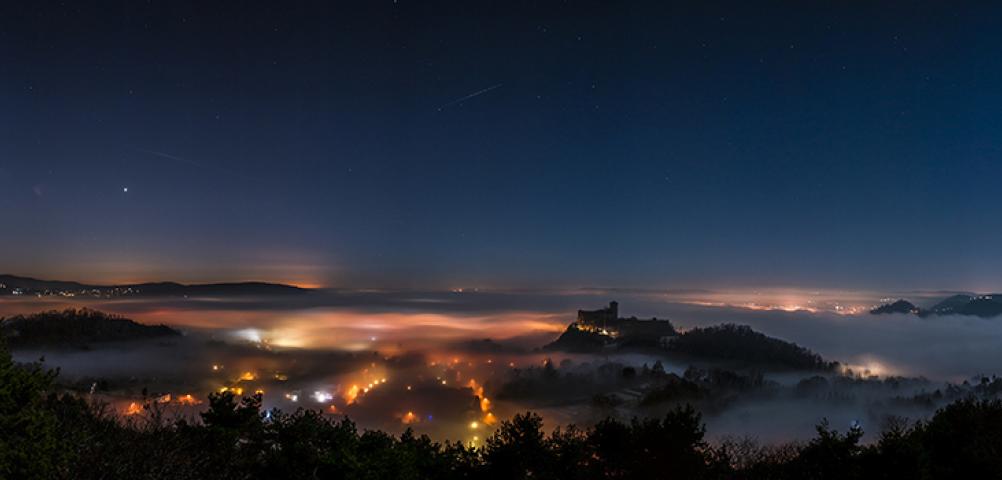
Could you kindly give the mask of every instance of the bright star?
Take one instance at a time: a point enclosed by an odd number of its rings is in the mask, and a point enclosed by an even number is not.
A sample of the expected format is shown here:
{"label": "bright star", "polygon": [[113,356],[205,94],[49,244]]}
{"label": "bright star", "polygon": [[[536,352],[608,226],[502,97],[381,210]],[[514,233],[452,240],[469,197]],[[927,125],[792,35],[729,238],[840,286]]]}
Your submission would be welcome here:
{"label": "bright star", "polygon": [[128,193],[129,190],[128,187],[123,187],[123,191],[124,193]]}

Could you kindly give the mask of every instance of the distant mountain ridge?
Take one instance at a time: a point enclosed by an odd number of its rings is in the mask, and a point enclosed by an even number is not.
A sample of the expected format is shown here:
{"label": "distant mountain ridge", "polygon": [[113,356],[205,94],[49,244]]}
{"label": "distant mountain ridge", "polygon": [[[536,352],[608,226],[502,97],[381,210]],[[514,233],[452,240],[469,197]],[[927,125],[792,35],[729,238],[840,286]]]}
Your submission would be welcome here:
{"label": "distant mountain ridge", "polygon": [[869,313],[874,314],[907,313],[921,316],[940,315],[961,315],[976,316],[984,318],[989,318],[1002,315],[1002,294],[973,295],[963,294],[957,294],[944,299],[927,309],[922,309],[903,299],[874,308]]}
{"label": "distant mountain ridge", "polygon": [[283,295],[307,293],[311,290],[289,285],[261,282],[246,282],[195,284],[183,284],[175,282],[152,282],[117,285],[91,285],[73,281],[45,280],[6,274],[0,274],[0,295],[56,295],[67,296],[88,295],[111,296],[138,295],[167,296],[250,295]]}

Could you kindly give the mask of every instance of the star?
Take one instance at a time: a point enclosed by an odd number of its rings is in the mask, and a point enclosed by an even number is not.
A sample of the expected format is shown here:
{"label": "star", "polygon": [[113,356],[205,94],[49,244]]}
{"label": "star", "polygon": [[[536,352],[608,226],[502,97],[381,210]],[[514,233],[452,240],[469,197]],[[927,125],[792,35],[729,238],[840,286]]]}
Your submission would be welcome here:
{"label": "star", "polygon": [[129,188],[127,187],[123,187],[123,190],[122,188],[123,193],[127,193],[129,192]]}

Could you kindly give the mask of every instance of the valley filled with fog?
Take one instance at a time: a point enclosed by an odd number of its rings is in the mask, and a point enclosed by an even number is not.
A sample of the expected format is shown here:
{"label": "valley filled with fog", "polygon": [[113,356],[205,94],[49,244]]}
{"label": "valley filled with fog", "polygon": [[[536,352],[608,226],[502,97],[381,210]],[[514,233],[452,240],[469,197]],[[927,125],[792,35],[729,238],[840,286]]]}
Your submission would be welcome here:
{"label": "valley filled with fog", "polygon": [[[659,416],[677,404],[691,403],[703,413],[710,438],[751,437],[767,443],[814,436],[814,426],[826,417],[837,430],[859,425],[871,436],[897,418],[922,419],[949,401],[967,395],[994,396],[1001,386],[991,376],[1002,355],[995,347],[1002,338],[1002,322],[988,318],[958,316],[872,315],[866,312],[886,296],[835,292],[656,292],[640,291],[502,292],[328,291],[293,297],[55,299],[9,297],[0,301],[0,316],[84,306],[148,324],[165,324],[182,332],[181,337],[88,345],[78,348],[20,347],[13,354],[22,363],[43,358],[46,366],[59,368],[61,386],[107,402],[121,414],[146,415],[141,405],[155,403],[172,414],[195,417],[210,392],[230,391],[238,395],[262,394],[264,408],[288,411],[302,407],[350,417],[364,427],[398,433],[408,428],[439,438],[475,443],[487,437],[499,420],[529,409],[541,413],[549,427],[569,424],[588,425],[607,417]],[[576,310],[603,306],[611,297],[619,300],[624,316],[668,318],[679,331],[720,324],[748,325],[757,332],[799,345],[841,365],[830,371],[800,371],[697,356],[682,357],[654,348],[578,353],[542,349],[574,322]]]}

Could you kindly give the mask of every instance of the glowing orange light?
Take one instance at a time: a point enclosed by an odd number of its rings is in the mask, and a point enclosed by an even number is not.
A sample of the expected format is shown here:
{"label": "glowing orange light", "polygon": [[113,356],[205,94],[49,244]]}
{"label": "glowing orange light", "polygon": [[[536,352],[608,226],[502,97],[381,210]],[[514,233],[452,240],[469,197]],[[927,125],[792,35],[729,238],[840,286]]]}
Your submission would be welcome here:
{"label": "glowing orange light", "polygon": [[418,417],[411,411],[409,411],[404,415],[402,416],[401,421],[405,424],[409,424],[414,423],[418,421]]}
{"label": "glowing orange light", "polygon": [[492,412],[487,412],[483,418],[482,420],[484,424],[489,425],[493,425],[497,423],[497,419]]}
{"label": "glowing orange light", "polygon": [[256,375],[252,372],[247,371],[249,372],[245,372],[240,376],[239,380],[246,381],[252,381],[256,379]]}
{"label": "glowing orange light", "polygon": [[131,402],[129,406],[127,408],[125,414],[128,415],[134,415],[138,414],[142,412],[142,407],[138,404],[135,402]]}
{"label": "glowing orange light", "polygon": [[480,397],[484,397],[484,390],[482,386],[478,385],[475,379],[470,379],[468,383],[469,388],[474,391],[474,396]]}
{"label": "glowing orange light", "polygon": [[344,393],[344,398],[347,404],[352,404],[355,402],[360,390],[359,385],[353,385]]}

